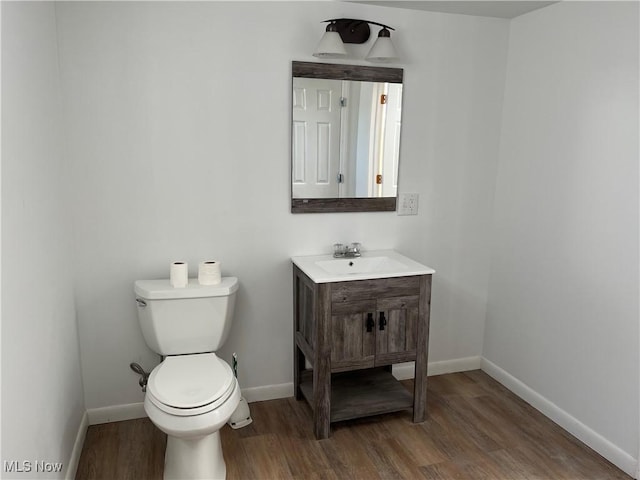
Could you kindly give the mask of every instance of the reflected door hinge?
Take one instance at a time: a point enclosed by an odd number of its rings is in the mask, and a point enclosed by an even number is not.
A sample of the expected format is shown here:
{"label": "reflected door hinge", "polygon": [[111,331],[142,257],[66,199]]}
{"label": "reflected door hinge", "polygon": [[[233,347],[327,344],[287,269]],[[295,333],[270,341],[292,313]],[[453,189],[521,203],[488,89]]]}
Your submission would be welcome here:
{"label": "reflected door hinge", "polygon": [[386,94],[381,94],[380,99],[380,104],[383,105],[387,104],[387,102],[388,98]]}
{"label": "reflected door hinge", "polygon": [[344,183],[344,175],[340,173],[338,174],[337,175],[337,183],[342,184],[340,183]]}
{"label": "reflected door hinge", "polygon": [[340,100],[340,106],[342,107],[346,107],[347,105],[347,98],[345,97],[341,97]]}
{"label": "reflected door hinge", "polygon": [[377,174],[376,177],[376,184],[378,184],[378,185],[382,184],[382,176],[381,174]]}

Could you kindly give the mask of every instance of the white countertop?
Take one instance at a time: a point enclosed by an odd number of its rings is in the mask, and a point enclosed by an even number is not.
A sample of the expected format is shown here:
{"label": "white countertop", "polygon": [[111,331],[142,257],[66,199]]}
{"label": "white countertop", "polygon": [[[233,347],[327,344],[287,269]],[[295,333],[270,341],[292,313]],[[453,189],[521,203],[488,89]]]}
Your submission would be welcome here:
{"label": "white countertop", "polygon": [[375,251],[364,251],[360,257],[350,258],[352,257],[334,258],[331,254],[291,257],[292,262],[297,266],[312,280],[316,283],[323,283],[349,281],[418,275],[431,274],[435,273],[434,269],[419,263],[393,250],[379,250]]}

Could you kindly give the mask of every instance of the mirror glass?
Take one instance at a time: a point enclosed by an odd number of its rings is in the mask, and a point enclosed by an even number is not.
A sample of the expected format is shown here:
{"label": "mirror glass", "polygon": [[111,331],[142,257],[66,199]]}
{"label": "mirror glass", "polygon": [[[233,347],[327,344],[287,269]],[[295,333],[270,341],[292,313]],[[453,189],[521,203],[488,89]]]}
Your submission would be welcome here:
{"label": "mirror glass", "polygon": [[292,182],[292,212],[353,211],[394,211],[396,205],[402,105],[402,69],[297,62],[293,62],[292,99],[292,160],[291,164]]}

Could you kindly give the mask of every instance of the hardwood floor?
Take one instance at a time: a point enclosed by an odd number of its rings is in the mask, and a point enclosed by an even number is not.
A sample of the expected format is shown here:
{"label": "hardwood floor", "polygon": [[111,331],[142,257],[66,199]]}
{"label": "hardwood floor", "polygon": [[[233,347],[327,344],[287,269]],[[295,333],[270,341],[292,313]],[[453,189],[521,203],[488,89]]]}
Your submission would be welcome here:
{"label": "hardwood floor", "polygon": [[[228,480],[243,479],[364,479],[427,479],[512,480],[529,479],[602,480],[631,478],[482,372],[476,371],[428,377],[427,420],[420,424],[412,424],[410,411],[332,424],[330,439],[315,440],[310,409],[305,402],[289,398],[249,404],[254,423],[239,430],[224,427],[221,432]],[[77,473],[76,479],[161,479],[166,438],[147,418],[89,427]],[[412,390],[412,381],[404,381],[405,386]]]}

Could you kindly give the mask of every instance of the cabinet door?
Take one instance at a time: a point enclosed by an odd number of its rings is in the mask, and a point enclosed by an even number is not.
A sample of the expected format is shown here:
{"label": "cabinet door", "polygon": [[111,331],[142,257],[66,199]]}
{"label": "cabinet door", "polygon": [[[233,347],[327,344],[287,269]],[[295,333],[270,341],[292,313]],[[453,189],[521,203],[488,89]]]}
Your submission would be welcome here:
{"label": "cabinet door", "polygon": [[366,368],[374,367],[375,351],[375,339],[376,331],[375,316],[376,308],[375,299],[351,302],[333,303],[331,315],[331,371],[336,372]]}
{"label": "cabinet door", "polygon": [[412,361],[416,359],[416,343],[419,314],[419,295],[378,299],[377,303],[376,322],[376,351],[375,366],[388,365],[394,363]]}

